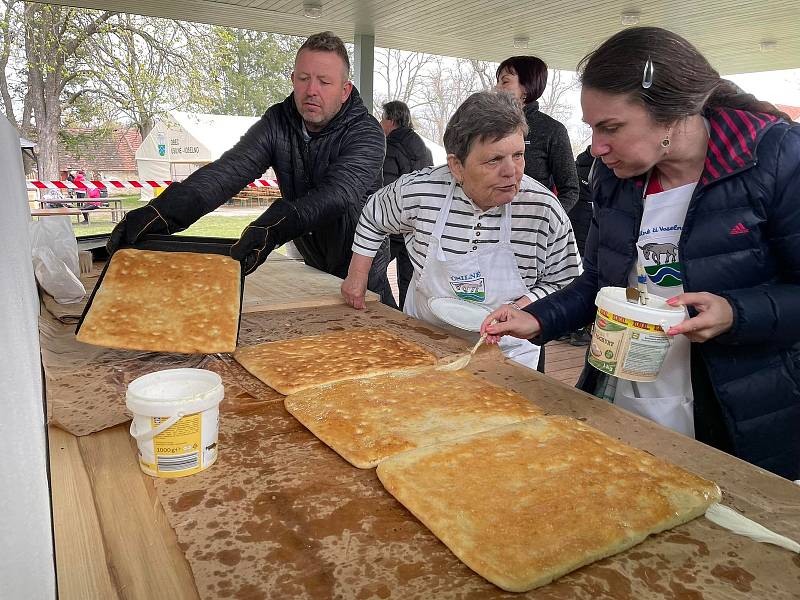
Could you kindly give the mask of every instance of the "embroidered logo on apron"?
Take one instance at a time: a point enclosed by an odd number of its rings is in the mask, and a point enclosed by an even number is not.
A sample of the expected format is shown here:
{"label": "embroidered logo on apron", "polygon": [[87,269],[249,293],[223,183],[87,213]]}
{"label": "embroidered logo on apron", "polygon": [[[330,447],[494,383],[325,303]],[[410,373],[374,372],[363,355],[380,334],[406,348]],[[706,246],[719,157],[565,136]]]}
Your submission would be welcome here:
{"label": "embroidered logo on apron", "polygon": [[485,281],[480,271],[478,271],[465,275],[450,275],[450,284],[456,296],[462,300],[481,303],[485,301],[486,296],[485,285]]}
{"label": "embroidered logo on apron", "polygon": [[645,262],[644,267],[649,279],[655,284],[662,287],[674,287],[682,285],[682,266],[678,258],[678,249],[675,243],[661,243],[651,242],[638,246]]}

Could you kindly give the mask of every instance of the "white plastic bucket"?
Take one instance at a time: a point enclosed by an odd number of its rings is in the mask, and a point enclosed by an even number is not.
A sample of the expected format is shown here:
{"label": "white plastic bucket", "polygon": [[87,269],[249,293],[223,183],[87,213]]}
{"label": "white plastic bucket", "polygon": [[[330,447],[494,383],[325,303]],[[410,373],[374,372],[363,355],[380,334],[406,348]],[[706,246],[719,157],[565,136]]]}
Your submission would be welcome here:
{"label": "white plastic bucket", "polygon": [[625,288],[613,287],[603,287],[597,295],[595,303],[598,308],[588,355],[588,363],[603,372],[623,379],[640,382],[655,381],[672,342],[666,332],[671,326],[676,325],[687,318],[685,308],[668,306],[665,298],[651,294],[646,305],[627,302]]}
{"label": "white plastic bucket", "polygon": [[140,468],[151,476],[171,478],[187,476],[202,471],[215,462],[218,454],[217,448],[219,405],[225,395],[220,375],[204,369],[183,368],[159,371],[139,377],[129,384],[126,395],[126,406],[134,415],[129,432],[138,442]]}

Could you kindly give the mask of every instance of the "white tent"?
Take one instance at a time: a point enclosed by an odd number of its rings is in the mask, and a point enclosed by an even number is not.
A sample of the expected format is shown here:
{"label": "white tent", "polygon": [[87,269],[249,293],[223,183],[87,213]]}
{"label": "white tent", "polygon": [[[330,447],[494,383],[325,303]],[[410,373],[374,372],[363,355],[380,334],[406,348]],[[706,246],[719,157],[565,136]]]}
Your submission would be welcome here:
{"label": "white tent", "polygon": [[[135,155],[140,181],[161,180],[181,181],[200,167],[219,158],[221,154],[232,147],[240,138],[260,118],[252,117],[169,111],[165,117],[161,118],[143,141]],[[145,187],[142,191],[144,198],[152,197],[152,191]]]}

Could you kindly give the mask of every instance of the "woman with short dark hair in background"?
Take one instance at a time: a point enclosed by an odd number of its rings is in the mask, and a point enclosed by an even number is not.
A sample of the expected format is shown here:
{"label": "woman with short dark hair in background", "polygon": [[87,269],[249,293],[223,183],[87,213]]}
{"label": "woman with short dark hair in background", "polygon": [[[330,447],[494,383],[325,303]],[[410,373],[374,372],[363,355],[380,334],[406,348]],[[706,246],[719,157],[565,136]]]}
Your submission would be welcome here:
{"label": "woman with short dark hair in background", "polygon": [[604,286],[627,287],[636,281],[637,260],[645,270],[648,292],[666,298],[669,305],[688,308],[689,318],[667,330],[673,341],[656,381],[636,385],[586,366],[577,386],[625,408],[792,480],[800,478],[800,128],[772,105],[758,100],[723,78],[688,40],[661,28],[642,27],[620,31],[581,61],[583,119],[592,127],[592,153],[597,159],[591,180],[594,214],[587,242],[583,274],[566,287],[520,310],[502,307],[487,318],[482,328],[493,342],[505,334],[541,343],[594,321],[596,294]]}
{"label": "woman with short dark hair in background", "polygon": [[526,137],[525,166],[524,173],[538,181],[555,192],[565,211],[569,212],[578,200],[579,187],[572,149],[566,127],[562,123],[540,111],[538,101],[546,87],[548,74],[547,65],[539,58],[532,56],[515,56],[502,61],[496,72],[497,82],[496,89],[511,93],[522,103],[529,131]]}

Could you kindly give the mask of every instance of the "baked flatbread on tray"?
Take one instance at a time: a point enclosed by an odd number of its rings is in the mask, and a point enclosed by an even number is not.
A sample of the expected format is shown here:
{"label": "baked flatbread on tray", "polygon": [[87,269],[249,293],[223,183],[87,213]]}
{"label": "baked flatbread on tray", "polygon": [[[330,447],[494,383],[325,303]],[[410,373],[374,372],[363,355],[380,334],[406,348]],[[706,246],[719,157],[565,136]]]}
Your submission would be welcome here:
{"label": "baked flatbread on tray", "polygon": [[504,590],[522,592],[541,586],[577,568],[627,549],[649,536],[703,515],[707,507],[721,498],[717,485],[564,416],[535,418],[460,439],[399,454],[380,462],[376,472],[383,485],[469,567]]}
{"label": "baked flatbread on tray", "polygon": [[291,395],[284,400],[287,410],[321,440],[354,466],[361,468],[371,468],[387,457],[412,449],[437,443],[541,415],[542,411],[525,398],[513,392],[491,384],[463,371],[448,372],[429,367],[367,378],[355,379],[309,389]]}
{"label": "baked flatbread on tray", "polygon": [[286,395],[315,386],[358,377],[366,377],[406,368],[435,364],[435,356],[415,343],[407,341],[385,330],[368,328],[362,328],[265,343],[238,349],[233,357],[253,375],[280,393]]}
{"label": "baked flatbread on tray", "polygon": [[131,249],[121,249],[114,253],[77,335],[79,341],[100,346],[147,351],[190,353],[234,352],[236,346],[240,311],[241,264],[224,255],[187,252],[167,252]]}

